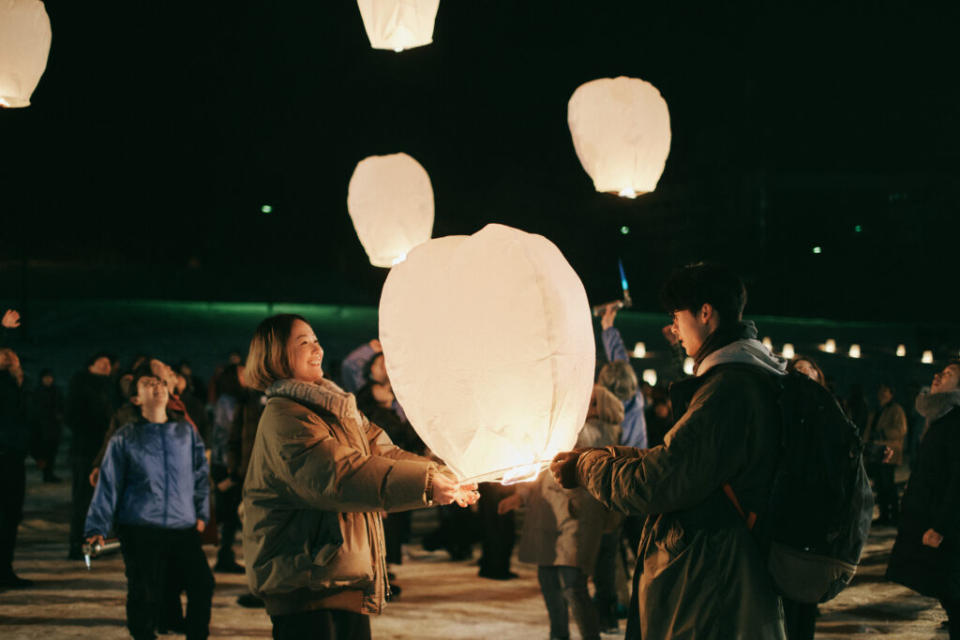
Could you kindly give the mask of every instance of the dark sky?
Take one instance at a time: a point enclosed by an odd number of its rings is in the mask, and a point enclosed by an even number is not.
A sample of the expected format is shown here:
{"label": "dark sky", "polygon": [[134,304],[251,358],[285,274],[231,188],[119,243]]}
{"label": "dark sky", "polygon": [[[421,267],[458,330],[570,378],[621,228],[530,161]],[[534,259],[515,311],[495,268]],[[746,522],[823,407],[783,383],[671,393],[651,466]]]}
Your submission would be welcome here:
{"label": "dark sky", "polygon": [[[673,267],[704,258],[737,266],[748,280],[753,313],[887,320],[923,320],[956,310],[960,216],[960,99],[953,42],[958,3],[862,2],[680,2],[517,0],[442,0],[432,45],[398,54],[370,49],[355,2],[345,0],[164,2],[48,0],[54,39],[48,67],[28,109],[0,111],[4,223],[1,283],[32,283],[32,296],[77,295],[375,303],[386,272],[369,265],[346,214],[346,187],[356,162],[369,155],[403,151],[415,157],[432,176],[436,205],[435,236],[473,232],[493,221],[544,234],[558,245],[584,280],[592,302],[617,295],[616,259],[622,256],[638,307],[654,311],[657,286]],[[640,77],[658,86],[670,108],[674,143],[657,192],[631,201],[596,193],[575,155],[566,122],[566,102],[576,87],[592,79],[621,75]]]}

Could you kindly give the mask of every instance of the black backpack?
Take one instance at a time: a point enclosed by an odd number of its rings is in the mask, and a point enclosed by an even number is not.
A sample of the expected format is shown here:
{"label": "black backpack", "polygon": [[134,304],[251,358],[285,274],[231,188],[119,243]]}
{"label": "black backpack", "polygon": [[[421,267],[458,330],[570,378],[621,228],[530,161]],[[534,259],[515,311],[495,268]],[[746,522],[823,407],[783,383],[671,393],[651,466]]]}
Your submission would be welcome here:
{"label": "black backpack", "polygon": [[726,484],[724,491],[768,551],[767,566],[777,589],[785,598],[802,603],[824,602],[833,598],[850,583],[855,573],[868,535],[873,513],[873,496],[863,463],[859,430],[846,416],[832,395],[824,388],[801,373],[793,372],[774,380],[782,421],[779,460],[772,483],[769,504],[759,516],[744,514],[731,488]]}

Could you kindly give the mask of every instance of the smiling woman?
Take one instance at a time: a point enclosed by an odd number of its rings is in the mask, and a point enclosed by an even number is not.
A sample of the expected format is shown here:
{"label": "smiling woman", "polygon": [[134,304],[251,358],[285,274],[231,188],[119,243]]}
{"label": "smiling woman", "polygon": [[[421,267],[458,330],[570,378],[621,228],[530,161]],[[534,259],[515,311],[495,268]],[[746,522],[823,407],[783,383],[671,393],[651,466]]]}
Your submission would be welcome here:
{"label": "smiling woman", "polygon": [[244,552],[248,581],[254,593],[263,598],[274,627],[274,638],[366,639],[370,637],[369,613],[381,613],[389,591],[386,575],[385,546],[381,513],[456,502],[464,507],[477,501],[476,485],[461,486],[432,461],[397,448],[387,435],[358,411],[354,396],[323,377],[323,351],[312,328],[302,316],[282,313],[261,321],[251,342],[244,376],[250,386],[264,391],[269,399],[260,421],[244,487]]}

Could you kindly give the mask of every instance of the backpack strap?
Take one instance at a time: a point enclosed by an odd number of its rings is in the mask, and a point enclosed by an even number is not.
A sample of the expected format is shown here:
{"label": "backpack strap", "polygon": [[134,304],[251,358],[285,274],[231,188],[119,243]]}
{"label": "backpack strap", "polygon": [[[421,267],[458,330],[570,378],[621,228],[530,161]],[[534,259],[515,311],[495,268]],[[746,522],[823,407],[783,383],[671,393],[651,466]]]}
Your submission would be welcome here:
{"label": "backpack strap", "polygon": [[732,487],[729,483],[725,483],[722,488],[724,493],[730,501],[740,516],[745,522],[748,530],[752,531],[756,523],[757,514],[754,512],[745,513]]}

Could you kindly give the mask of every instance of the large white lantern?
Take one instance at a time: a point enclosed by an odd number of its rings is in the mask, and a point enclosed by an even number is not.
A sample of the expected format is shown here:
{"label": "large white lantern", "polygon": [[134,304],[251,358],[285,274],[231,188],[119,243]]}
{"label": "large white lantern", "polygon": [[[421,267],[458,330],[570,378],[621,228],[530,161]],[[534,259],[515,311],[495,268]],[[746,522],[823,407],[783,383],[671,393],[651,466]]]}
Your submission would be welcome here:
{"label": "large white lantern", "polygon": [[388,268],[402,261],[413,247],[430,239],[434,220],[434,206],[432,186],[427,172],[415,159],[403,153],[384,156],[371,156],[359,162],[349,182],[347,204],[348,210],[361,243],[373,265]]}
{"label": "large white lantern", "polygon": [[622,77],[592,80],[577,88],[568,102],[568,122],[576,152],[583,167],[593,180],[595,189],[600,192],[612,192],[628,198],[655,190],[669,153],[671,140],[670,118],[666,102],[654,86],[642,79]]}
{"label": "large white lantern", "polygon": [[511,482],[532,479],[555,454],[573,447],[585,420],[593,385],[595,351],[589,304],[581,281],[555,245],[543,237],[493,223],[471,236],[451,236],[431,240],[414,249],[406,261],[392,269],[383,288],[379,311],[380,335],[387,370],[397,398],[421,439],[462,479]]}
{"label": "large white lantern", "polygon": [[386,49],[398,52],[431,43],[436,15],[438,10],[439,0],[357,0],[365,30],[374,49]]}
{"label": "large white lantern", "polygon": [[46,66],[52,38],[50,23],[43,3],[39,0],[0,0],[0,107],[25,107],[30,105],[30,97],[38,84]]}

